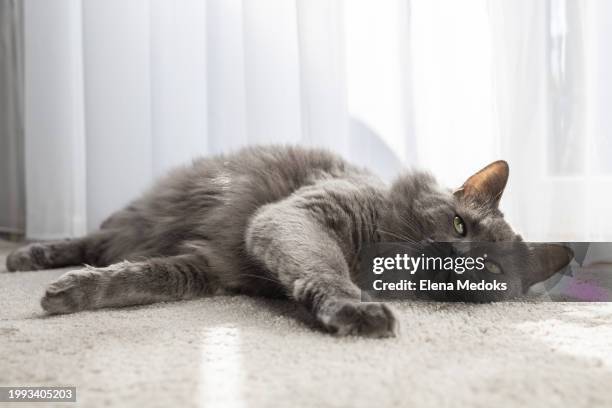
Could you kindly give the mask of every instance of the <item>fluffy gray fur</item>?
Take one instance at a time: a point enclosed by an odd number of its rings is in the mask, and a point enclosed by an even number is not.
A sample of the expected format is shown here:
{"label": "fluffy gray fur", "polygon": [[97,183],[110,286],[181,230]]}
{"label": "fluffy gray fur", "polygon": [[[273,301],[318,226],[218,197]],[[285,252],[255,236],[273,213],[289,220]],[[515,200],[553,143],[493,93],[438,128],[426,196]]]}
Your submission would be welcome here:
{"label": "fluffy gray fur", "polygon": [[[333,154],[324,150],[274,146],[245,148],[237,153],[195,160],[191,165],[174,170],[143,195],[105,221],[98,230],[82,238],[48,243],[35,243],[16,250],[7,259],[7,270],[34,270],[85,264],[83,268],[66,273],[48,287],[40,304],[49,313],[69,313],[87,309],[121,306],[190,298],[219,293],[238,293],[289,298],[304,305],[325,330],[341,335],[353,334],[377,337],[394,336],[398,328],[394,314],[387,304],[360,302],[361,291],[355,283],[359,250],[363,245],[384,241],[520,241],[496,206],[506,181],[498,175],[470,190],[468,183],[458,194],[439,186],[430,174],[415,171],[402,175],[389,187],[368,171],[350,164]],[[468,227],[467,237],[458,236],[453,227],[453,217],[460,213]],[[554,265],[532,281],[542,280],[560,266]],[[523,289],[530,277],[518,277]]]}

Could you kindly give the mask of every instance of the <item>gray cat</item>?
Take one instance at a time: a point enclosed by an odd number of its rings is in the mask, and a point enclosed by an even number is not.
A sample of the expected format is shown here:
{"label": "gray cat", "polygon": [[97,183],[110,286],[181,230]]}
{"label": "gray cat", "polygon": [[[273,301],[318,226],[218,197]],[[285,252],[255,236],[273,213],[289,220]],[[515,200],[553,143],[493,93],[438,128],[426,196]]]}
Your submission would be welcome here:
{"label": "gray cat", "polygon": [[[145,194],[103,222],[99,230],[82,238],[46,243],[34,243],[17,250],[7,257],[7,270],[34,270],[87,264],[82,268],[65,274],[49,286],[41,301],[42,308],[53,314],[183,299],[219,293],[240,293],[259,296],[287,297],[305,306],[324,329],[337,334],[382,337],[395,335],[399,326],[393,312],[385,303],[361,302],[360,288],[355,284],[359,250],[363,245],[387,241],[522,241],[504,219],[497,207],[508,177],[508,165],[502,161],[494,162],[469,178],[463,186],[455,192],[439,187],[432,175],[422,172],[409,172],[399,177],[390,187],[366,170],[352,165],[332,153],[323,150],[276,146],[247,148],[233,154],[195,160],[191,165],[174,170]],[[546,279],[569,262],[569,253],[554,247],[529,248],[529,254],[537,261],[543,249],[549,254],[536,275],[512,277],[522,292],[533,283]]]}

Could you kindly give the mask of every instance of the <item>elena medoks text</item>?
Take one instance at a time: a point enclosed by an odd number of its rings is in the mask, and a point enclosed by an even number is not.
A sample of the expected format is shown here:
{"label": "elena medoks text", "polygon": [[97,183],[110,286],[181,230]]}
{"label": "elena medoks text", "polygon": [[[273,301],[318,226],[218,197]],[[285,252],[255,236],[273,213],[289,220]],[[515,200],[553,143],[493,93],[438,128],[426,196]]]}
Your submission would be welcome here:
{"label": "elena medoks text", "polygon": [[[372,272],[376,275],[380,275],[387,271],[405,272],[411,275],[421,271],[425,272],[429,271],[436,272],[453,272],[459,275],[472,271],[484,271],[487,258],[486,254],[480,257],[436,257],[421,255],[416,257],[405,254],[397,254],[391,257],[376,257],[372,259]],[[381,279],[375,279],[372,283],[372,288],[376,291],[439,291],[458,290],[503,291],[507,290],[507,283],[503,282],[483,280],[473,281],[468,279],[445,282],[439,282],[428,279],[411,280],[407,279],[391,282],[386,282]]]}

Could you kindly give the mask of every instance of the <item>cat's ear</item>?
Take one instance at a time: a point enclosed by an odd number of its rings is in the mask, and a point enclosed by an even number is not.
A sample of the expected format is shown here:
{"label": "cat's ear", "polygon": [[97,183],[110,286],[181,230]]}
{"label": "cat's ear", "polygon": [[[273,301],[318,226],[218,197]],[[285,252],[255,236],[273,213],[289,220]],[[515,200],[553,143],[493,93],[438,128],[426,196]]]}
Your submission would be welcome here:
{"label": "cat's ear", "polygon": [[468,198],[472,200],[490,204],[494,206],[498,205],[508,180],[509,172],[509,168],[508,163],[502,160],[498,160],[485,167],[467,179],[465,183],[458,189],[454,193],[455,196],[462,198]]}
{"label": "cat's ear", "polygon": [[529,248],[533,267],[531,268],[524,284],[525,291],[532,285],[545,280],[564,268],[569,264],[574,257],[574,253],[570,248],[560,244],[538,243],[530,243]]}

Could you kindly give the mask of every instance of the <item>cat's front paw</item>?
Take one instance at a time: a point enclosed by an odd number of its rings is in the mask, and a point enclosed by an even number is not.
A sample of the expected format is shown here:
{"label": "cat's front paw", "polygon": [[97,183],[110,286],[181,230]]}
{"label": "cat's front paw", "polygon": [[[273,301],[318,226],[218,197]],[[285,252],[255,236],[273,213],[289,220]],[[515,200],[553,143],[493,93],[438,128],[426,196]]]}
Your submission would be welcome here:
{"label": "cat's front paw", "polygon": [[9,254],[6,260],[6,265],[7,271],[13,272],[14,271],[29,271],[43,269],[45,268],[47,257],[47,255],[44,244],[35,243],[17,249]]}
{"label": "cat's front paw", "polygon": [[56,281],[48,286],[44,295],[41,300],[41,305],[44,310],[51,314],[59,314],[72,313],[86,309],[89,301],[88,296],[88,277],[86,271],[72,271],[63,275]]}
{"label": "cat's front paw", "polygon": [[363,303],[355,301],[334,301],[325,306],[320,315],[320,319],[326,329],[333,333],[343,336],[350,335],[379,338],[388,337],[393,337],[398,334],[399,326],[397,319],[391,308],[384,304],[380,303]]}

